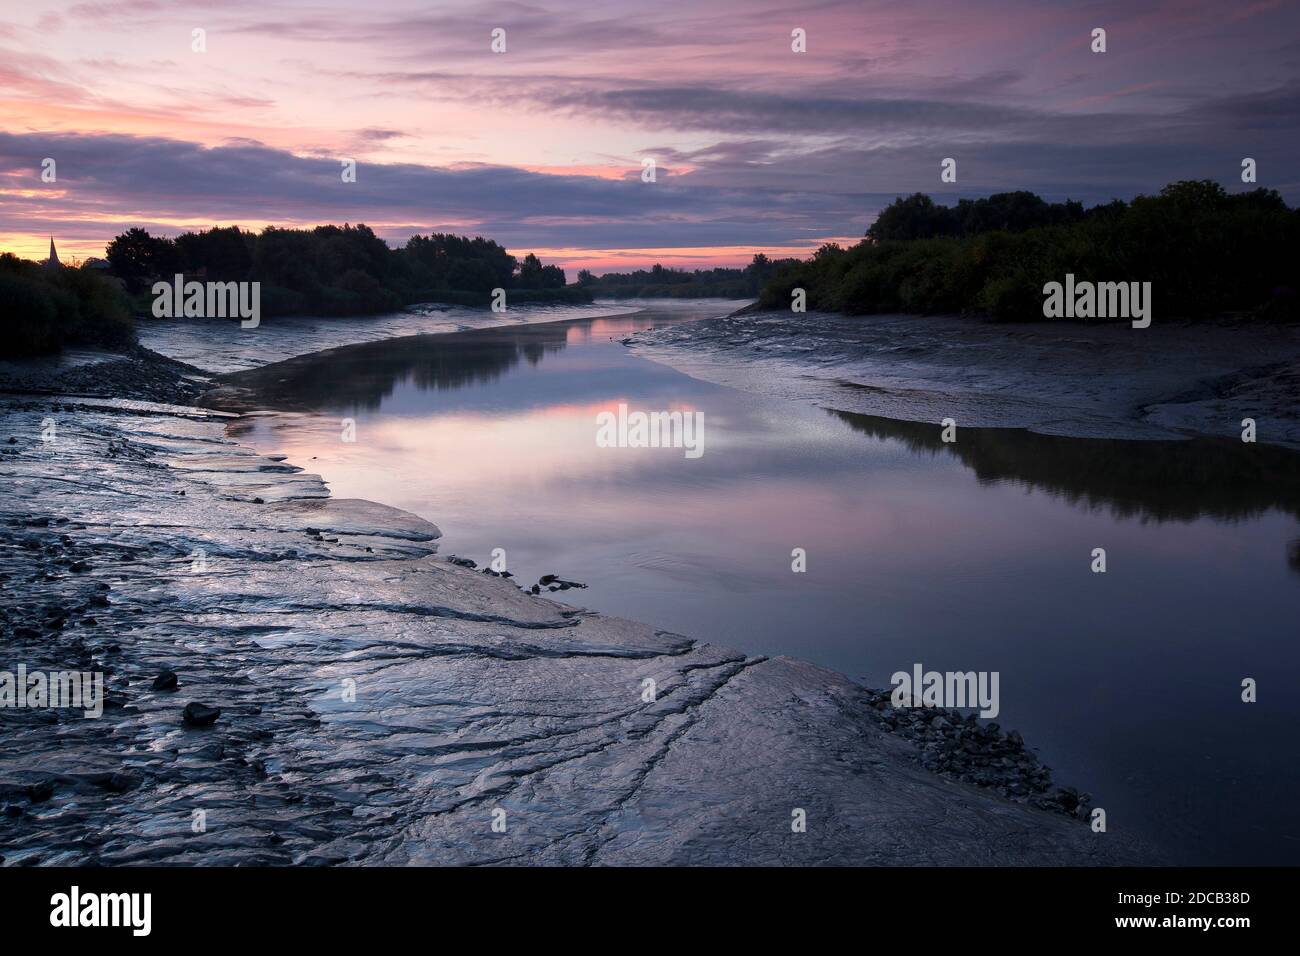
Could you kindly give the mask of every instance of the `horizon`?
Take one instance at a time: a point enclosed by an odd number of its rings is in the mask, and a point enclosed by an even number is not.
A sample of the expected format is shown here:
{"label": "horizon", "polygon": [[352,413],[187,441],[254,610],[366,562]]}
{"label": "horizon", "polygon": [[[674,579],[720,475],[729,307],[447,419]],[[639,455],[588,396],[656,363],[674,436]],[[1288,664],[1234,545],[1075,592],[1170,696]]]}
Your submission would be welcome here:
{"label": "horizon", "polygon": [[[1241,158],[1259,162],[1259,185],[1276,189],[1294,206],[1300,186],[1288,161],[1300,144],[1300,10],[1279,0],[1264,0],[1233,11],[1203,1],[1138,11],[1114,2],[1070,10],[1011,0],[977,11],[949,0],[909,4],[831,2],[806,11],[779,3],[719,3],[705,11],[677,1],[650,11],[626,2],[611,13],[568,2],[554,5],[460,3],[430,11],[413,2],[372,3],[362,13],[336,2],[287,4],[275,15],[243,0],[209,12],[191,3],[122,0],[104,3],[33,3],[0,27],[0,222],[0,249],[40,259],[52,234],[65,258],[101,257],[109,239],[133,225],[163,236],[220,224],[253,229],[364,222],[395,248],[415,233],[446,232],[489,237],[520,258],[530,251],[568,273],[745,266],[753,254],[805,258],[824,242],[856,242],[888,201],[920,190],[945,203],[1018,189],[1089,205],[1133,196],[1182,179],[1212,179],[1238,191]],[[957,182],[940,182],[940,161],[958,159]],[[1089,50],[1091,29],[1107,29],[1106,53]],[[57,160],[57,182],[41,181],[45,157]],[[340,181],[344,158],[357,161],[356,182]],[[791,31],[806,30],[806,53],[793,52]],[[505,29],[505,52],[493,53],[491,30]],[[656,181],[641,181],[646,158],[655,159]],[[203,29],[203,52],[195,52],[194,29]]]}
{"label": "horizon", "polygon": [[[1300,762],[1282,760],[1300,723],[1300,165],[1300,0],[811,0],[690,1],[227,0],[31,0],[0,17],[0,578],[0,713],[0,876],[19,929],[95,927],[177,940],[209,924],[196,899],[232,908],[217,931],[339,941],[338,920],[302,919],[303,907],[339,900],[371,940],[374,925],[426,928],[433,870],[753,869],[850,869],[897,919],[1007,930],[1244,929],[1274,920],[1284,868],[1300,866]],[[110,892],[68,895],[87,866]],[[474,891],[494,911],[533,895]],[[1153,868],[1190,877],[1157,894]]]}
{"label": "horizon", "polygon": [[[773,255],[766,250],[755,249],[746,254],[742,251],[736,252],[739,257],[734,264],[725,263],[702,266],[692,265],[689,261],[684,264],[669,263],[664,260],[673,258],[671,252],[661,259],[641,265],[635,265],[614,269],[589,269],[595,277],[600,277],[607,274],[634,274],[640,271],[647,272],[660,266],[663,270],[690,274],[695,271],[708,271],[714,269],[736,269],[742,271],[757,256],[761,254],[774,261],[784,257]],[[276,223],[267,224],[258,229],[250,229],[239,223],[199,225],[181,231],[196,233],[210,230],[234,228],[252,235],[257,235],[267,228],[312,230],[318,228],[368,227],[367,223],[322,222],[287,225]],[[92,260],[107,262],[106,251],[102,254],[56,253],[63,264],[76,266]],[[868,238],[865,234],[861,236],[829,238],[825,241],[846,249]],[[987,196],[971,197],[965,196],[955,197],[951,204],[937,203],[937,208],[956,208],[958,200],[989,198],[1000,194],[994,193]],[[589,267],[583,266],[575,268],[561,264],[570,274],[567,279],[567,285],[577,283],[578,272]],[[393,252],[405,246],[405,241],[394,242],[376,234]],[[522,261],[532,250],[515,250],[506,249],[507,253]],[[494,241],[493,237],[467,233],[449,233],[467,238]],[[1254,185],[1253,189],[1226,189],[1227,192],[1246,192],[1269,188]],[[154,237],[171,240],[178,237],[163,232]],[[22,256],[18,257],[38,262],[47,260],[34,256]],[[58,237],[49,235],[47,244],[56,245]],[[1105,203],[1083,204],[1086,210]],[[1122,202],[1130,202],[1136,197],[1123,197]],[[795,258],[807,259],[813,250],[806,255],[799,255]],[[433,235],[432,231],[412,235]],[[1010,194],[1017,191],[1009,190],[1000,195]],[[12,250],[0,249],[0,254]],[[1153,194],[1160,190],[1152,190]]]}

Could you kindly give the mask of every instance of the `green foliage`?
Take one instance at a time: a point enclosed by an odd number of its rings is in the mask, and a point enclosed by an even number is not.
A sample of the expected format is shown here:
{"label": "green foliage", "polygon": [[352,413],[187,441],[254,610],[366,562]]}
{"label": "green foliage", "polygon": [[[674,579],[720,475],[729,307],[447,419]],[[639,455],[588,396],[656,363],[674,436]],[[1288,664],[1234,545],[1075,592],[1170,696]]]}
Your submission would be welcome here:
{"label": "green foliage", "polygon": [[268,316],[280,316],[304,314],[307,308],[307,299],[302,293],[272,283],[262,282],[260,289],[262,314]]}
{"label": "green foliage", "polygon": [[134,341],[135,331],[127,297],[116,282],[92,269],[62,267],[50,269],[7,253],[0,255],[0,353],[10,357],[54,352],[67,345],[91,345],[120,346]]}
{"label": "green foliage", "polygon": [[763,289],[759,301],[766,308],[788,308],[794,288],[806,289],[809,308],[855,314],[896,312],[977,314],[1001,320],[1041,320],[1044,285],[1074,273],[1077,282],[1152,282],[1153,299],[1161,315],[1192,319],[1245,310],[1271,318],[1298,318],[1300,210],[1291,210],[1275,191],[1262,189],[1231,195],[1211,181],[1172,183],[1155,196],[1137,196],[1130,204],[1117,201],[1085,211],[1075,203],[1048,204],[1029,193],[1012,193],[946,208],[919,194],[896,201],[880,215],[885,225],[849,251],[825,246],[809,260],[781,267]]}
{"label": "green foliage", "polygon": [[512,288],[518,260],[495,242],[481,237],[471,238],[446,234],[432,234],[428,236],[413,235],[398,256],[417,288],[427,289],[489,292],[494,288]]}
{"label": "green foliage", "polygon": [[649,270],[639,270],[629,273],[607,273],[598,277],[585,270],[578,274],[579,285],[586,287],[598,296],[617,298],[692,298],[701,297],[752,298],[776,275],[780,267],[799,263],[794,259],[772,261],[759,252],[747,267],[703,269],[688,272],[656,264]]}
{"label": "green foliage", "polygon": [[133,227],[113,239],[106,248],[106,258],[114,274],[125,282],[129,291],[136,292],[143,290],[155,277],[168,276],[175,271],[179,261],[174,244],[170,240],[152,236],[143,228]]}
{"label": "green foliage", "polygon": [[530,252],[520,266],[519,279],[519,285],[525,288],[543,289],[564,287],[565,282],[565,276],[562,270],[554,266],[543,266],[538,258]]}
{"label": "green foliage", "polygon": [[[115,238],[107,249],[110,266],[132,293],[141,294],[156,280],[170,281],[176,272],[198,281],[259,281],[262,285],[262,313],[267,316],[310,313],[335,316],[387,312],[418,301],[486,302],[493,288],[512,289],[511,301],[527,301],[521,294],[534,289],[556,294],[565,291],[565,272],[529,254],[521,264],[499,244],[487,239],[441,234],[412,237],[402,249],[393,250],[365,224],[299,229],[268,227],[258,234],[227,226],[182,234],[173,239],[155,237],[136,227]],[[558,296],[545,301],[569,301],[574,297]],[[590,295],[578,295],[578,300],[589,301]]]}
{"label": "green foliage", "polygon": [[182,233],[174,241],[177,270],[192,276],[200,276],[206,281],[243,281],[249,279],[255,251],[256,237],[236,227],[217,227],[208,230]]}
{"label": "green foliage", "polygon": [[1029,191],[1015,191],[974,200],[961,199],[955,208],[935,204],[929,196],[918,193],[896,200],[884,209],[867,232],[868,237],[877,241],[918,239],[945,236],[971,236],[993,231],[1021,232],[1033,228],[1077,222],[1085,216],[1083,206],[1078,202],[1049,203]]}

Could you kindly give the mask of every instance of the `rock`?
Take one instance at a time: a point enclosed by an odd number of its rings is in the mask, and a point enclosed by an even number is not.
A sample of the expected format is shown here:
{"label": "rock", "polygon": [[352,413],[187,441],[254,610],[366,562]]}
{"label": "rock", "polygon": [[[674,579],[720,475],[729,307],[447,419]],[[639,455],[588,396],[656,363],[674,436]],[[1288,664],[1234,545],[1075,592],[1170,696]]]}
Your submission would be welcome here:
{"label": "rock", "polygon": [[183,714],[183,722],[189,726],[200,727],[212,725],[221,715],[220,708],[210,707],[201,703],[191,702],[186,705]]}
{"label": "rock", "polygon": [[168,691],[178,689],[178,679],[176,674],[168,669],[164,669],[154,680],[152,684],[152,689],[156,691]]}
{"label": "rock", "polygon": [[942,716],[936,716],[931,720],[930,725],[932,729],[941,731],[949,728],[952,726],[949,721]]}
{"label": "rock", "polygon": [[1067,813],[1073,814],[1080,806],[1077,792],[1070,788],[1058,788],[1048,799],[1058,807],[1062,809]]}
{"label": "rock", "polygon": [[47,780],[31,785],[26,789],[29,799],[33,802],[42,802],[51,798],[54,793],[54,786],[53,782]]}
{"label": "rock", "polygon": [[4,807],[4,815],[8,817],[15,818],[23,816],[25,811],[22,807],[16,804],[11,804]]}
{"label": "rock", "polygon": [[138,785],[140,781],[138,777],[125,773],[120,772],[111,774],[108,778],[99,782],[104,788],[117,793],[122,793]]}

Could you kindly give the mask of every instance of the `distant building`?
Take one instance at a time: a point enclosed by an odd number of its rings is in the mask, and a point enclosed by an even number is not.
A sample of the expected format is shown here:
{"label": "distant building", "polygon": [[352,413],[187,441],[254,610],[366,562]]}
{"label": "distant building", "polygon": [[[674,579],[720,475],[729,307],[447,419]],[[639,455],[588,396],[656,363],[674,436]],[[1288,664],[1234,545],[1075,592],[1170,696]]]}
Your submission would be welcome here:
{"label": "distant building", "polygon": [[53,238],[51,236],[50,243],[50,251],[48,259],[44,263],[45,267],[50,269],[61,268],[62,264],[58,257]]}

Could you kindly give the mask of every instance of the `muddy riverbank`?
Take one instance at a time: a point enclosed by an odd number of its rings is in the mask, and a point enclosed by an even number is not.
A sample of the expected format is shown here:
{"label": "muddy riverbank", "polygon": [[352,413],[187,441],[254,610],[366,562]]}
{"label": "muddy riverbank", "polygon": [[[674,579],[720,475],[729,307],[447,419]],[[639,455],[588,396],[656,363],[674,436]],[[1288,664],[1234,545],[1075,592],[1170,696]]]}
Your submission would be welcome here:
{"label": "muddy riverbank", "polygon": [[1167,440],[1201,436],[1241,439],[1243,418],[1255,419],[1258,442],[1300,449],[1300,326],[1229,320],[1210,323],[1160,322],[1142,330],[1124,324],[1089,324],[1073,322],[995,323],[948,316],[801,314],[744,309],[724,317],[638,334],[627,343],[638,353],[710,382],[840,410],[908,422],[938,423],[950,417],[960,427],[1022,428],[1038,434],[1082,438]]}
{"label": "muddy riverbank", "polygon": [[[454,564],[436,553],[438,529],[428,521],[374,502],[332,498],[319,478],[228,439],[227,414],[171,403],[52,394],[7,396],[0,404],[0,547],[5,551],[3,619],[7,663],[106,673],[109,702],[100,720],[53,709],[4,712],[0,766],[0,852],[6,865],[163,862],[217,864],[503,863],[1101,864],[1144,859],[1120,831],[1097,835],[1079,820],[929,771],[860,686],[835,673],[800,661],[744,654],[522,592],[513,582]],[[195,385],[194,374],[137,356],[184,395]],[[189,702],[221,709],[214,724],[196,728],[181,720]],[[164,670],[178,675],[175,690],[153,687]],[[806,833],[791,830],[797,810],[807,817]],[[938,727],[913,733],[934,740]]]}

